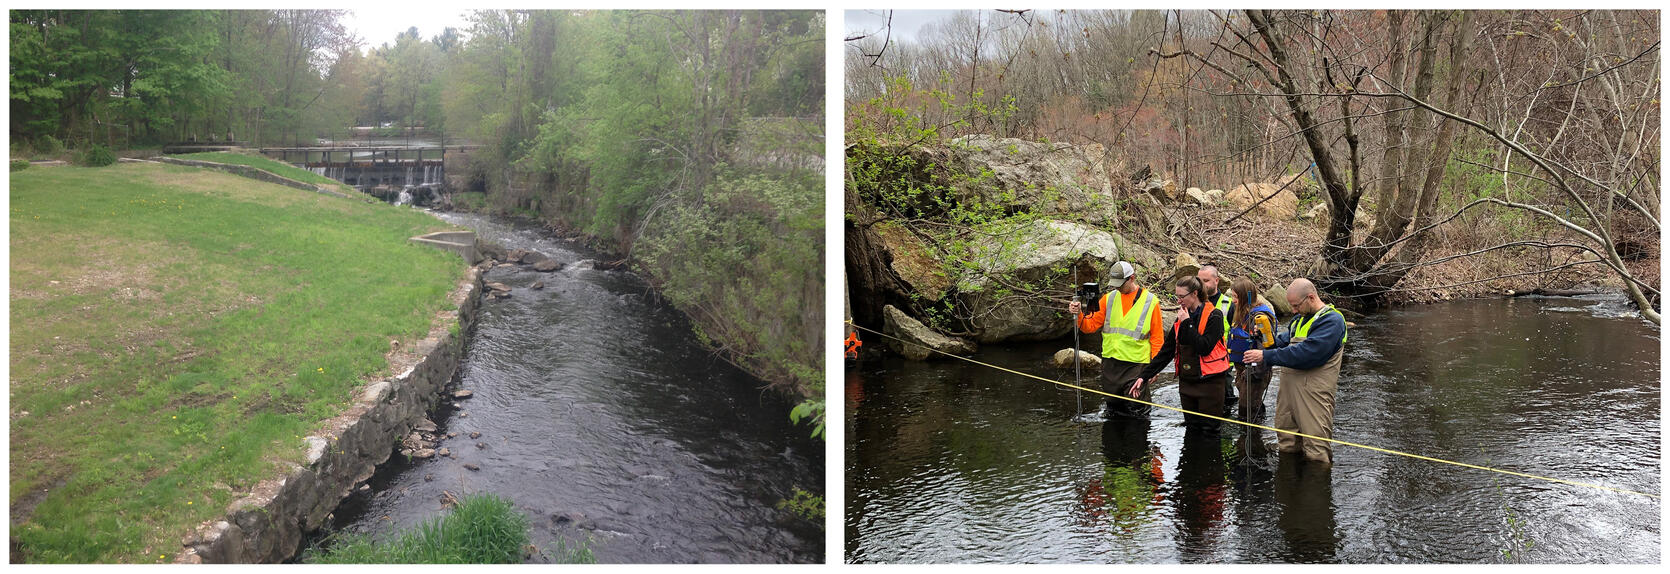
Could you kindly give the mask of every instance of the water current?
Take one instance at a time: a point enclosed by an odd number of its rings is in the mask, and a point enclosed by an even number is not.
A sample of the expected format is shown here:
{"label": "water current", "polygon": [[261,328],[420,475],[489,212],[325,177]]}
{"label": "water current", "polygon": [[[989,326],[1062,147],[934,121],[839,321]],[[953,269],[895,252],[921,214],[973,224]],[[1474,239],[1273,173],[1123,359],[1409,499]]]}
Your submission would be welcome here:
{"label": "water current", "polygon": [[[893,357],[849,368],[846,377],[846,561],[898,563],[1468,563],[1472,562],[1659,563],[1661,504],[1653,498],[1496,474],[1340,446],[1331,470],[1298,463],[1275,452],[1273,434],[1225,426],[1218,438],[1185,431],[1180,413],[1156,409],[1150,422],[1075,422],[1075,391],[958,361],[913,362]],[[1441,458],[1657,494],[1660,490],[1660,333],[1632,314],[1618,296],[1465,301],[1393,309],[1355,320],[1336,399],[1335,438]],[[1050,354],[1071,344],[1062,342],[987,347],[976,359],[1069,382],[1074,374],[1045,364]],[[1160,404],[1178,405],[1176,381],[1167,374],[1154,394]],[[1265,398],[1273,414],[1279,374]],[[1085,396],[1086,411],[1101,401]]]}
{"label": "water current", "polygon": [[442,216],[510,249],[535,250],[568,265],[552,274],[517,266],[489,270],[484,279],[512,287],[510,299],[482,302],[479,320],[468,342],[457,386],[475,393],[433,416],[441,431],[458,434],[439,443],[455,456],[406,463],[398,454],[371,481],[372,488],[352,495],[338,512],[335,529],[384,535],[441,515],[445,494],[492,493],[508,498],[531,519],[534,545],[545,550],[586,541],[600,562],[663,563],[705,562],[736,563],[823,562],[823,531],[774,506],[797,488],[823,493],[823,443],[808,438],[809,427],[790,425],[787,402],[760,388],[764,385],[701,347],[682,315],[653,296],[644,280],[625,271],[601,271],[577,262],[599,256],[542,233],[536,226],[473,215],[447,214]]}

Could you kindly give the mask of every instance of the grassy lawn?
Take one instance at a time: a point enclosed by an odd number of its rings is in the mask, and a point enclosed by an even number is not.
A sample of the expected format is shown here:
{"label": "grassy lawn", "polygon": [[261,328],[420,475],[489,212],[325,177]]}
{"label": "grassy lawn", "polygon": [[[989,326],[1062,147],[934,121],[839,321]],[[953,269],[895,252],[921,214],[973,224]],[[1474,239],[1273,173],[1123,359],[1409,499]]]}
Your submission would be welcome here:
{"label": "grassy lawn", "polygon": [[172,157],[183,159],[252,166],[294,180],[317,185],[344,185],[342,183],[320,175],[314,172],[256,154],[249,154],[226,152],[207,152],[201,153],[170,155]]}
{"label": "grassy lawn", "polygon": [[258,481],[303,458],[302,436],[350,402],[355,390],[385,367],[391,339],[409,341],[424,335],[465,269],[456,255],[407,243],[407,237],[448,227],[427,215],[389,206],[339,199],[204,169],[154,164],[120,164],[104,168],[39,168],[10,173],[10,466],[11,536],[28,562],[153,562],[173,560],[184,535],[199,522],[218,516]]}

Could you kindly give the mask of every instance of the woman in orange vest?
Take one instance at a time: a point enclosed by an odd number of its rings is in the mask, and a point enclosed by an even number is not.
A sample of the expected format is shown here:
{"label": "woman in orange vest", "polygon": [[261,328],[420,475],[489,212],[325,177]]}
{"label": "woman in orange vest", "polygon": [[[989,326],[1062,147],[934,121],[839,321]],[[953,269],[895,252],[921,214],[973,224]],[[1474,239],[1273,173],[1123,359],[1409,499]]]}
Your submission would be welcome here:
{"label": "woman in orange vest", "polygon": [[[1174,290],[1180,305],[1172,329],[1166,332],[1164,344],[1148,365],[1136,383],[1139,388],[1161,372],[1168,362],[1174,362],[1179,382],[1180,406],[1185,410],[1216,416],[1224,415],[1224,387],[1229,381],[1229,365],[1227,348],[1224,341],[1223,313],[1204,300],[1203,287],[1198,278],[1190,276],[1177,280]],[[1216,428],[1216,421],[1194,415],[1185,415],[1189,425]]]}

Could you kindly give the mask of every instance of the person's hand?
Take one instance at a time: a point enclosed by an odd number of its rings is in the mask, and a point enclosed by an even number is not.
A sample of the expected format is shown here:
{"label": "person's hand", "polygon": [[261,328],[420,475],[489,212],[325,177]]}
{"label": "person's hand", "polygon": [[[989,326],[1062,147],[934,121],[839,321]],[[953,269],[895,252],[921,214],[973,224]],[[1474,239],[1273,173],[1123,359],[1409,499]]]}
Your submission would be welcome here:
{"label": "person's hand", "polygon": [[1187,321],[1190,317],[1187,307],[1179,306],[1178,310],[1176,314],[1176,321]]}
{"label": "person's hand", "polygon": [[1258,349],[1249,349],[1243,352],[1242,363],[1254,364],[1261,363],[1263,358],[1262,350]]}
{"label": "person's hand", "polygon": [[1141,378],[1137,378],[1130,389],[1130,395],[1132,398],[1136,398],[1140,396],[1142,387],[1145,381]]}
{"label": "person's hand", "polygon": [[1081,305],[1079,301],[1075,300],[1069,303],[1069,312],[1074,315],[1079,315],[1081,310]]}

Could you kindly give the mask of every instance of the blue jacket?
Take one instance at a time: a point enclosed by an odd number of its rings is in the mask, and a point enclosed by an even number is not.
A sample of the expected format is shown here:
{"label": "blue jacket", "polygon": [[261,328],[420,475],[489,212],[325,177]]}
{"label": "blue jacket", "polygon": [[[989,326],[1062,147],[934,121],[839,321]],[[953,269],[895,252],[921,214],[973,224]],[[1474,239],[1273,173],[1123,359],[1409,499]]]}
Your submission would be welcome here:
{"label": "blue jacket", "polygon": [[1294,334],[1290,331],[1285,331],[1277,335],[1274,347],[1264,351],[1264,357],[1267,364],[1305,370],[1321,367],[1340,349],[1345,332],[1345,320],[1341,314],[1334,312],[1315,319],[1315,323],[1310,327],[1308,337],[1303,341],[1295,344],[1290,342]]}

